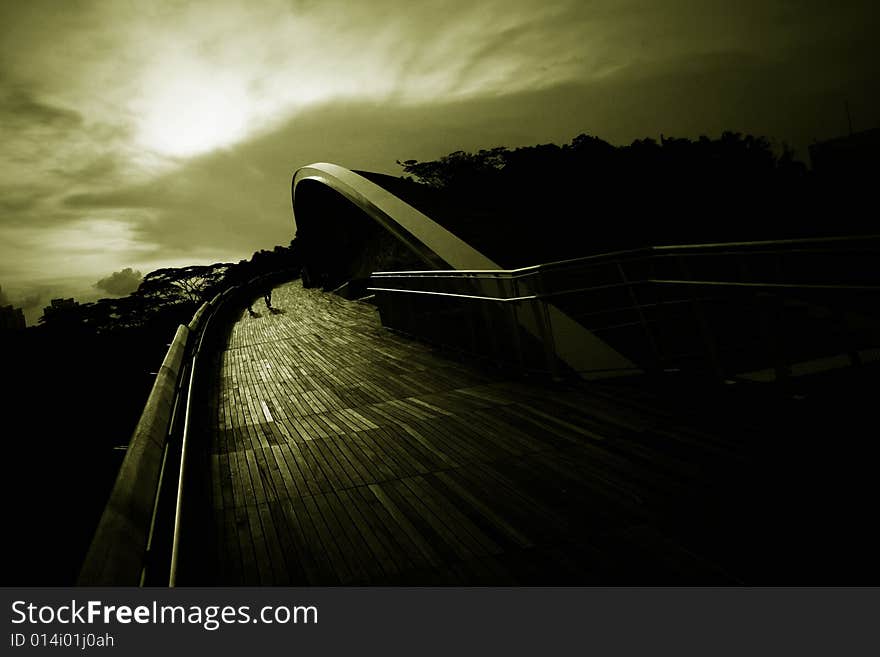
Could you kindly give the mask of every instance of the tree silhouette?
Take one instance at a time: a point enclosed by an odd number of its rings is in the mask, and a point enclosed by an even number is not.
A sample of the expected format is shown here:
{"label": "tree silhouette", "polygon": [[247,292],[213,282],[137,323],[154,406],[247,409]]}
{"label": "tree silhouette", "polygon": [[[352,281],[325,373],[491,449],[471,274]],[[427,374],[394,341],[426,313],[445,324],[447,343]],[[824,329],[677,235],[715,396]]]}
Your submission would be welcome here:
{"label": "tree silhouette", "polygon": [[165,268],[153,271],[146,275],[136,293],[142,296],[155,298],[170,303],[182,302],[194,304],[200,304],[210,298],[211,292],[223,279],[225,274],[231,265],[227,263],[218,263],[211,265],[196,265],[179,268]]}
{"label": "tree silhouette", "polygon": [[[565,145],[547,144],[514,148],[499,147],[472,153],[457,151],[432,161],[398,160],[406,180],[433,192],[439,200],[422,203],[428,213],[464,239],[506,266],[530,265],[537,262],[654,244],[795,237],[839,231],[842,225],[828,221],[805,224],[798,215],[817,213],[815,180],[786,144],[778,146],[765,137],[728,131],[715,138],[704,136],[694,139],[664,136],[634,140],[630,145],[615,146],[595,136],[580,134]],[[400,191],[416,200],[417,207],[425,196],[403,186]]]}

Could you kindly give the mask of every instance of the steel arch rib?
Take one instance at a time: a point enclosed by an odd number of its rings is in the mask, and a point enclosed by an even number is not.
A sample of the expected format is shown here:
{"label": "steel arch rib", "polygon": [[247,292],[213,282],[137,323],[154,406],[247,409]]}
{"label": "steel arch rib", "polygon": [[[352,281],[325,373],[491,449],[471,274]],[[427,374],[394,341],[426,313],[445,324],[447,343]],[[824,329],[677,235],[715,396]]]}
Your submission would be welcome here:
{"label": "steel arch rib", "polygon": [[420,211],[378,185],[355,173],[338,165],[327,163],[316,163],[297,169],[292,182],[292,200],[295,217],[297,186],[305,180],[318,181],[337,191],[417,252],[425,261],[436,265],[440,268],[469,269],[502,269],[499,265],[475,249]]}
{"label": "steel arch rib", "polygon": [[[316,163],[297,169],[290,186],[295,220],[297,186],[308,180],[321,183],[337,191],[415,251],[427,263],[438,269],[449,268],[467,270],[498,270],[503,268],[421,212],[385,189],[348,169],[331,163]],[[554,305],[547,303],[547,307],[557,355],[576,371],[586,378],[601,378],[640,371],[636,365]],[[520,319],[522,327],[537,337],[540,331],[533,321]]]}

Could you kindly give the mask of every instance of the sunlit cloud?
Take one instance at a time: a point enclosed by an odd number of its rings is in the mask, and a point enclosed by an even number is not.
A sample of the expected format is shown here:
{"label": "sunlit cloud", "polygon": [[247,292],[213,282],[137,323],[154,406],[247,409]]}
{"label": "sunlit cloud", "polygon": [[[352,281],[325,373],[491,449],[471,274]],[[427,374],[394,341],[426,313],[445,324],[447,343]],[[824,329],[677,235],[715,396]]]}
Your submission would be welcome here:
{"label": "sunlit cloud", "polygon": [[157,89],[137,103],[134,108],[138,117],[135,138],[139,146],[167,155],[182,157],[193,156],[241,141],[253,126],[254,110],[246,91],[246,80],[236,76],[222,75],[207,68],[203,70],[179,61],[173,68],[173,77],[157,85]]}
{"label": "sunlit cloud", "polygon": [[46,231],[39,238],[44,248],[50,252],[57,251],[88,257],[110,253],[135,253],[153,250],[156,246],[138,241],[135,237],[135,230],[132,223],[112,218],[83,218]]}
{"label": "sunlit cloud", "polygon": [[3,281],[11,284],[17,279],[44,282],[66,277],[75,272],[79,278],[94,278],[129,262],[136,257],[142,258],[143,254],[157,251],[160,246],[142,241],[137,234],[134,223],[111,218],[96,217],[75,219],[55,226],[0,226],[0,259],[5,263],[0,272]]}
{"label": "sunlit cloud", "polygon": [[[104,36],[127,53],[115,67],[103,61],[86,60],[85,71],[104,82],[100,93],[104,106],[82,97],[96,90],[82,86],[79,100],[95,113],[125,111],[132,124],[136,145],[171,157],[187,157],[230,145],[266,130],[299,111],[337,98],[414,103],[530,89],[599,74],[589,59],[572,56],[589,50],[600,38],[601,24],[591,26],[577,10],[578,2],[484,2],[429,3],[416,8],[392,2],[271,3],[197,3],[147,14],[130,23],[108,8],[106,18],[113,31]],[[541,26],[554,29],[554,37],[547,40]]]}
{"label": "sunlit cloud", "polygon": [[113,273],[95,283],[93,287],[114,296],[121,296],[129,294],[136,290],[143,279],[143,274],[139,271],[135,271],[130,267],[129,267]]}

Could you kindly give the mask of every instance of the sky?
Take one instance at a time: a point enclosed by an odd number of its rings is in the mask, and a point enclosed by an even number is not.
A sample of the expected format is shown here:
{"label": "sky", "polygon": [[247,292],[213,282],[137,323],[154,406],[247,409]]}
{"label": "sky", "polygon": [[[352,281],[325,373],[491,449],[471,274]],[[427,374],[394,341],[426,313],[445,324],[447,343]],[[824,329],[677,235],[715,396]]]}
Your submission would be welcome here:
{"label": "sky", "polygon": [[763,135],[793,145],[804,161],[811,141],[846,134],[846,101],[856,130],[880,126],[878,22],[872,2],[809,0],[213,0],[207,2],[111,0],[0,0],[0,285],[3,302],[23,306],[32,325],[52,297],[73,296],[82,301],[128,293],[143,274],[160,267],[239,260],[259,249],[288,243],[295,233],[289,183],[296,168],[317,161],[399,175],[398,159],[430,160],[456,150],[566,142],[584,131],[618,145],[643,137],[715,135],[731,130]]}

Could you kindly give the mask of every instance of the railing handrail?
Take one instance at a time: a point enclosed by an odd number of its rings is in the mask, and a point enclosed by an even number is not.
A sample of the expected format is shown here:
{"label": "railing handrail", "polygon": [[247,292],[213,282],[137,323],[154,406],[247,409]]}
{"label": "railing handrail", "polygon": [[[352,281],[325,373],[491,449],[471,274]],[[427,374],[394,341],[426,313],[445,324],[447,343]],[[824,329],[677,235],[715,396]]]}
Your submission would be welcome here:
{"label": "railing handrail", "polygon": [[163,361],[140,418],[133,433],[107,503],[100,519],[79,576],[79,583],[85,585],[135,585],[142,583],[147,549],[153,538],[157,508],[157,492],[163,478],[169,434],[179,401],[179,386],[190,329],[180,324]]}
{"label": "railing handrail", "polygon": [[[840,304],[866,293],[873,296],[880,292],[880,278],[872,261],[880,251],[880,235],[657,246],[595,255],[510,270],[465,270],[375,272],[366,289],[376,297],[385,324],[401,331],[443,342],[430,325],[432,312],[443,318],[458,316],[467,322],[466,331],[450,339],[476,355],[487,348],[497,362],[516,362],[521,371],[536,372],[534,354],[526,367],[519,332],[543,345],[551,374],[556,355],[576,372],[584,371],[584,361],[593,372],[593,343],[613,338],[608,344],[628,346],[650,368],[675,354],[675,339],[665,334],[677,319],[665,307],[687,301],[708,362],[715,373],[723,371],[715,337],[707,326],[717,308],[747,297],[757,300],[747,310],[758,315],[762,333],[770,336],[770,325],[784,312],[782,296],[801,297],[788,303]],[[498,334],[501,321],[514,337],[503,354],[487,335]],[[608,333],[611,329],[641,325],[643,336]],[[558,335],[570,341],[563,357],[549,341]],[[573,343],[571,336],[576,323],[592,334]],[[614,318],[624,311],[633,311],[633,320]],[[850,343],[864,339],[853,332]],[[674,349],[659,345],[660,337]],[[766,344],[779,338],[764,336]],[[839,348],[853,350],[848,343]],[[445,300],[434,305],[430,299]]]}
{"label": "railing handrail", "polygon": [[[210,322],[219,310],[226,291],[216,295],[202,306],[194,317],[191,323],[197,327],[199,338],[191,357],[186,397],[184,399],[184,421],[180,447],[180,462],[178,472],[178,477],[169,571],[168,582],[168,587],[174,587],[176,582],[182,526],[185,477],[188,449],[188,440],[190,425],[190,412],[192,404],[193,383],[195,379],[196,367]],[[226,289],[231,291],[237,285]]]}
{"label": "railing handrail", "polygon": [[[421,278],[433,278],[450,277],[461,278],[474,277],[517,278],[552,269],[608,261],[612,262],[626,258],[632,258],[686,254],[690,252],[713,251],[718,249],[747,248],[748,252],[759,252],[765,247],[775,247],[822,244],[831,244],[835,245],[843,243],[880,241],[880,233],[870,235],[842,236],[772,240],[649,246],[542,263],[525,267],[509,269],[454,270],[414,270],[373,272],[371,276],[377,278],[402,278],[406,277]],[[725,255],[735,255],[743,252],[739,251]]]}
{"label": "railing handrail", "polygon": [[182,413],[184,421],[180,444],[180,463],[176,482],[168,482],[177,489],[171,503],[174,509],[168,584],[174,587],[179,556],[187,448],[195,366],[201,352],[210,321],[235,291],[245,289],[266,278],[290,274],[286,269],[253,278],[242,284],[229,286],[197,309],[188,325],[180,325],[166,355],[131,441],[93,538],[78,580],[80,585],[142,585],[154,555],[150,551],[159,512],[159,497],[166,484],[166,466],[170,441],[176,433],[177,417]]}
{"label": "railing handrail", "polygon": [[429,290],[414,290],[402,288],[370,287],[365,288],[372,292],[384,292],[423,295],[461,299],[505,303],[512,303],[555,298],[572,294],[601,290],[652,284],[663,285],[685,285],[715,287],[729,287],[776,289],[817,290],[838,290],[880,292],[880,286],[876,285],[829,284],[720,281],[676,279],[663,279],[645,278],[616,283],[559,290],[536,294],[507,297],[503,296],[475,295]]}

